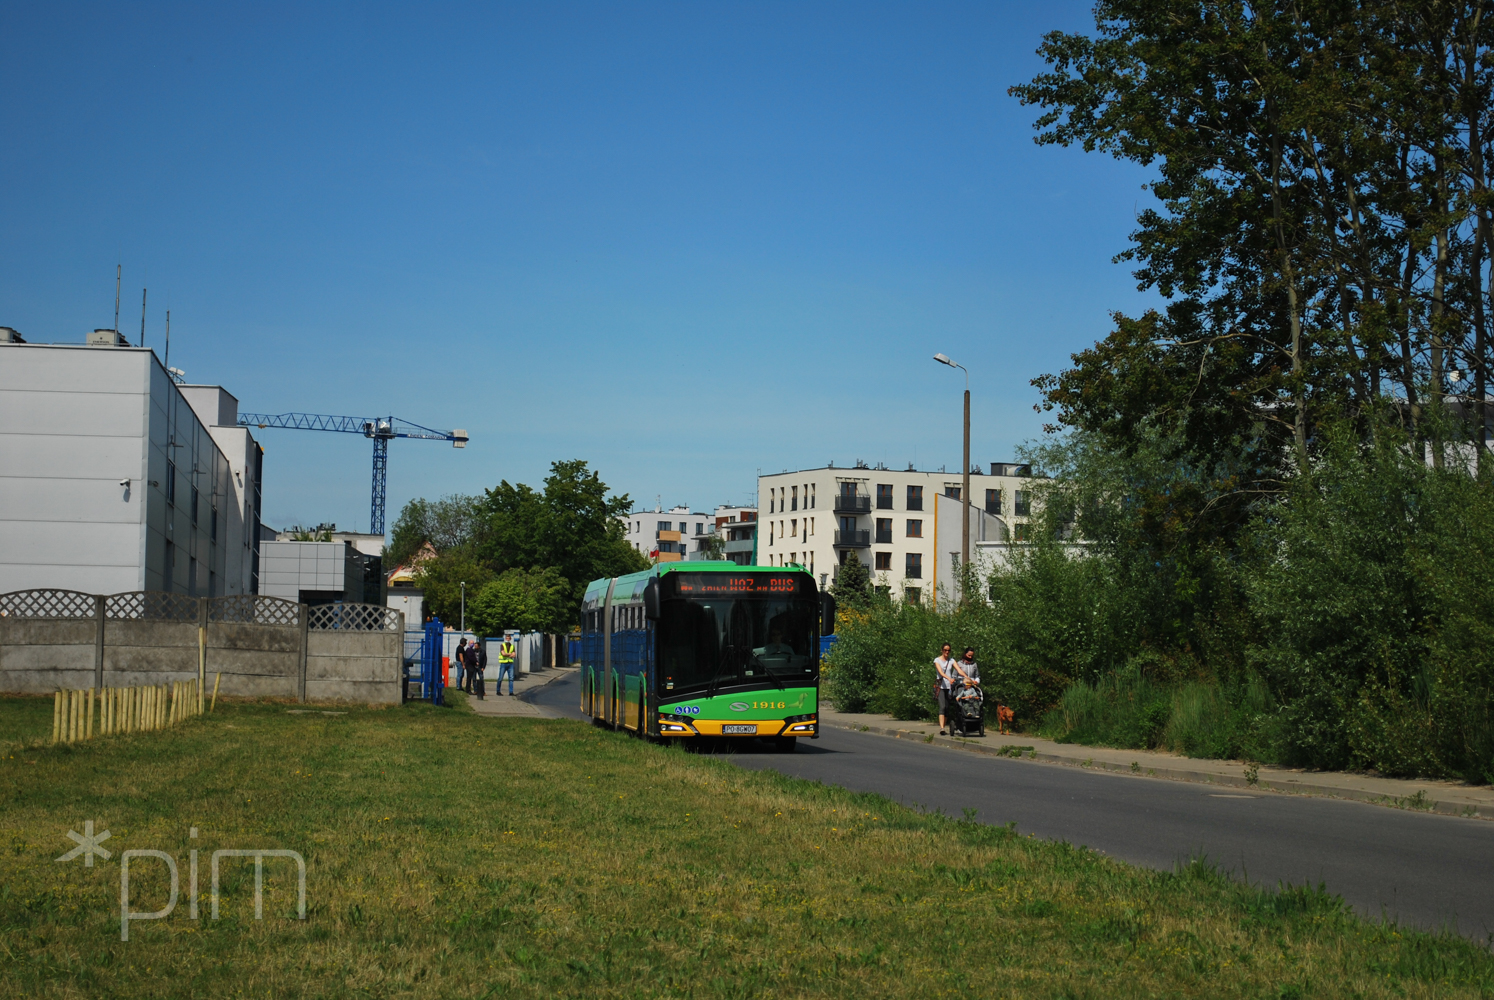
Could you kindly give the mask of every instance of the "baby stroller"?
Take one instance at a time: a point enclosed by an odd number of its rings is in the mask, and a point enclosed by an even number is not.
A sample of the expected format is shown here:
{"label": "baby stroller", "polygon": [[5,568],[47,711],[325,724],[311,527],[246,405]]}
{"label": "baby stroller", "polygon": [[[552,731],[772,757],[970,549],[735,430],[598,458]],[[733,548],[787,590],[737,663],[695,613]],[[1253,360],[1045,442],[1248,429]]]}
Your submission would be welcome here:
{"label": "baby stroller", "polygon": [[957,683],[951,691],[952,712],[948,720],[951,735],[984,737],[984,693],[979,684],[972,682]]}

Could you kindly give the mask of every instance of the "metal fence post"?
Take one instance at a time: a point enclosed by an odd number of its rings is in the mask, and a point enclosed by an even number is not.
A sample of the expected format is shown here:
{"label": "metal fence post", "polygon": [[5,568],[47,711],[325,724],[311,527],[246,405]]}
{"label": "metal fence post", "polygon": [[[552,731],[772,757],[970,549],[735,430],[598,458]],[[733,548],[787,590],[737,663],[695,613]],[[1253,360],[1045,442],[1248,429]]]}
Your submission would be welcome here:
{"label": "metal fence post", "polygon": [[298,701],[306,702],[308,650],[309,618],[310,607],[304,604],[299,604],[300,626],[300,642],[298,672]]}
{"label": "metal fence post", "polygon": [[94,595],[96,630],[94,668],[94,687],[103,689],[103,677],[106,607],[106,597],[102,595]]}
{"label": "metal fence post", "polygon": [[206,632],[209,615],[209,599],[205,597],[199,599],[198,646],[198,679],[197,702],[196,710],[201,713],[204,694],[206,670]]}

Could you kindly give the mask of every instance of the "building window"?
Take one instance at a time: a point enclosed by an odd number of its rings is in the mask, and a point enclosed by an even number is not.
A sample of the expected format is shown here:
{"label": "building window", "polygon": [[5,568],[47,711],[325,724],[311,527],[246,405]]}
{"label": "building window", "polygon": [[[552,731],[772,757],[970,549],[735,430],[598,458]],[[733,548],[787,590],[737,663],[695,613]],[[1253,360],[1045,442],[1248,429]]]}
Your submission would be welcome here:
{"label": "building window", "polygon": [[892,558],[892,553],[888,552],[877,552],[874,557],[875,559],[875,569],[878,571],[890,571],[892,568],[891,562]]}
{"label": "building window", "polygon": [[196,596],[198,571],[197,568],[197,559],[194,557],[189,557],[189,578],[187,583],[188,589],[188,595]]}
{"label": "building window", "polygon": [[200,494],[199,488],[193,485],[191,495],[191,511],[190,509],[191,520],[193,524],[198,523],[198,513]]}
{"label": "building window", "polygon": [[957,500],[961,498],[961,487],[946,485],[945,490],[945,494],[946,496]]}
{"label": "building window", "polygon": [[697,522],[695,526],[695,535],[702,535],[704,527],[703,523]]}
{"label": "building window", "polygon": [[175,551],[175,544],[168,540],[165,544],[165,553],[163,569],[162,590],[170,592],[173,586]]}
{"label": "building window", "polygon": [[985,509],[988,514],[999,515],[1002,513],[1002,491],[999,489],[986,489]]}
{"label": "building window", "polygon": [[906,523],[906,537],[915,538],[922,538],[922,521],[919,519],[909,519]]}
{"label": "building window", "polygon": [[657,530],[662,531],[669,531],[672,527],[672,522],[668,521],[657,521]]}
{"label": "building window", "polygon": [[921,553],[907,553],[905,556],[905,577],[912,579],[917,579],[921,578]]}
{"label": "building window", "polygon": [[893,535],[893,520],[890,518],[878,518],[876,521],[876,527],[875,542],[879,544],[891,544]]}
{"label": "building window", "polygon": [[815,534],[814,525],[814,518],[808,519],[809,524],[808,529],[808,533],[811,537]]}
{"label": "building window", "polygon": [[893,488],[892,484],[878,484],[876,488],[876,504],[878,509],[885,509],[889,510],[893,509]]}
{"label": "building window", "polygon": [[1031,540],[1031,527],[1030,523],[1023,522],[1013,525],[1013,539],[1018,542],[1027,542]]}
{"label": "building window", "polygon": [[917,604],[921,603],[921,588],[905,588],[904,592],[906,602],[910,604]]}
{"label": "building window", "polygon": [[1024,490],[1015,490],[1014,497],[1013,513],[1017,516],[1028,516],[1030,512],[1030,491]]}
{"label": "building window", "polygon": [[907,509],[911,511],[923,509],[923,486],[907,486]]}
{"label": "building window", "polygon": [[799,496],[798,491],[798,486],[793,486],[791,489],[791,504],[790,509],[796,511],[798,507]]}
{"label": "building window", "polygon": [[174,506],[175,496],[176,474],[176,468],[174,462],[168,460],[166,471],[165,483],[166,487],[166,498],[168,504]]}
{"label": "building window", "polygon": [[809,500],[808,505],[811,509],[815,508],[815,484],[810,484],[808,488],[809,490]]}
{"label": "building window", "polygon": [[213,542],[218,541],[218,509],[215,504],[211,509],[211,537]]}

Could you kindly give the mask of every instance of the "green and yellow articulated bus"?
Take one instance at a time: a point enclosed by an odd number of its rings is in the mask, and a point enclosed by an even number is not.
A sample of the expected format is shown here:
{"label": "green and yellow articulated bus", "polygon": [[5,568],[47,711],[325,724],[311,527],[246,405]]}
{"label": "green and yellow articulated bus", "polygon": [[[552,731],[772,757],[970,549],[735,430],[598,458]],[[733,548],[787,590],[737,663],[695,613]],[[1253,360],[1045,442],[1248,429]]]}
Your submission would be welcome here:
{"label": "green and yellow articulated bus", "polygon": [[590,583],[582,605],[581,709],[599,723],[653,738],[687,741],[727,739],[767,739],[781,752],[792,752],[799,737],[818,738],[819,634],[834,631],[835,600],[819,592],[812,575],[798,567],[773,568],[701,561],[660,564],[646,571]]}

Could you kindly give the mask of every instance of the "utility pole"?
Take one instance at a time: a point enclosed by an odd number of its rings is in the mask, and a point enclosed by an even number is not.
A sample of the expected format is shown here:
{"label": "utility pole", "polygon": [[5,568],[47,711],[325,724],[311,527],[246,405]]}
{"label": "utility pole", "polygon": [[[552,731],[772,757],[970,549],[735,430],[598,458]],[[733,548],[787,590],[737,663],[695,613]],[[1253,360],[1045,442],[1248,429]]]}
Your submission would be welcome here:
{"label": "utility pole", "polygon": [[142,288],[142,307],[141,330],[139,345],[143,347],[145,342],[146,306],[148,293],[148,289]]}
{"label": "utility pole", "polygon": [[966,600],[965,581],[969,579],[970,543],[970,394],[967,368],[954,362],[948,356],[937,352],[933,359],[950,367],[960,368],[965,374],[966,386],[964,394],[962,484],[961,496],[962,522],[962,549],[961,564],[957,578],[959,582],[959,599],[962,604]]}

